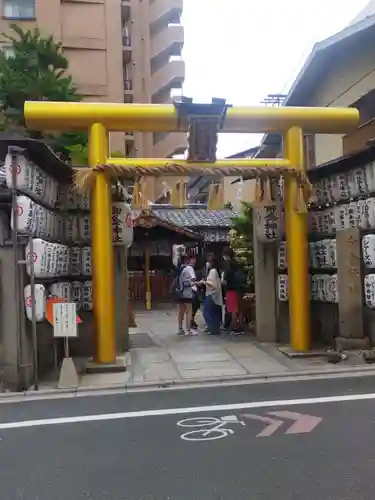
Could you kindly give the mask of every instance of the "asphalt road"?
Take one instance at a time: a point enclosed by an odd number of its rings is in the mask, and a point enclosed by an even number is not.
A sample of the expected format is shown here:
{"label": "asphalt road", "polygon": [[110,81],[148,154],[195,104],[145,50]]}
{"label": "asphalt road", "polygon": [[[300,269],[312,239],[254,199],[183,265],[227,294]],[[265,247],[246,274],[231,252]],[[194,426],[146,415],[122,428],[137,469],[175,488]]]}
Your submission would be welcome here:
{"label": "asphalt road", "polygon": [[[375,377],[359,377],[280,383],[151,392],[0,404],[0,498],[8,500],[277,500],[372,500],[375,496]],[[180,427],[177,423],[191,418],[193,424],[206,423],[204,427]],[[214,418],[212,426],[208,425],[208,417]],[[311,417],[297,418],[296,413]],[[226,417],[236,421],[223,421]]]}

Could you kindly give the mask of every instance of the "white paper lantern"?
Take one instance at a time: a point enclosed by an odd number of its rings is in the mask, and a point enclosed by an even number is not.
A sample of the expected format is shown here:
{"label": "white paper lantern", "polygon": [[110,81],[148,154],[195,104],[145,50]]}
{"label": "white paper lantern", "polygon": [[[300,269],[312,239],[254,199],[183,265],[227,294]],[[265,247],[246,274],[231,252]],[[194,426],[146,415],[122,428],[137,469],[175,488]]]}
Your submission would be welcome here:
{"label": "white paper lantern", "polygon": [[375,229],[375,198],[368,198],[366,201],[366,208],[368,216],[368,222],[369,228],[374,229]]}
{"label": "white paper lantern", "polygon": [[[21,154],[7,154],[5,160],[5,164],[6,184],[10,189],[15,187],[19,190],[24,193],[30,195],[33,193],[33,182],[34,171],[25,156]],[[14,166],[16,181],[15,186],[13,184],[13,168]]]}
{"label": "white paper lantern", "polygon": [[370,234],[372,235],[365,235],[362,239],[362,253],[364,262],[366,267],[371,268],[375,268],[375,235]]}
{"label": "white paper lantern", "polygon": [[364,288],[365,302],[366,306],[370,308],[375,309],[375,274],[369,274],[365,276],[364,281]]}
{"label": "white paper lantern", "polygon": [[83,284],[81,282],[77,281],[73,281],[71,284],[71,300],[76,303],[76,308],[78,312],[81,309],[82,305],[83,288]]}
{"label": "white paper lantern", "polygon": [[48,243],[46,241],[39,239],[33,239],[33,252],[31,252],[30,243],[25,248],[25,260],[27,261],[26,268],[27,273],[30,277],[31,273],[31,266],[30,262],[32,259],[34,270],[34,275],[37,277],[48,277],[47,250]]}
{"label": "white paper lantern", "polygon": [[[35,322],[40,322],[44,321],[46,312],[46,294],[45,287],[41,284],[35,284],[34,287],[35,318]],[[24,299],[26,315],[28,320],[32,321],[32,289],[30,284],[24,288]]]}
{"label": "white paper lantern", "polygon": [[59,282],[52,284],[49,288],[49,292],[51,297],[56,299],[57,298],[62,298],[66,300],[66,301],[70,301],[71,299],[71,294],[72,286],[70,282]]}
{"label": "white paper lantern", "polygon": [[278,269],[282,270],[287,269],[287,247],[286,242],[282,241],[279,243],[278,252]]}
{"label": "white paper lantern", "polygon": [[71,247],[70,250],[69,271],[69,275],[72,276],[77,276],[81,275],[81,248],[79,247]]}
{"label": "white paper lantern", "polygon": [[92,256],[91,247],[84,247],[82,250],[82,266],[81,271],[83,276],[91,276],[92,272]]}
{"label": "white paper lantern", "polygon": [[278,289],[278,297],[279,301],[284,302],[288,301],[288,275],[284,274],[280,274],[279,276],[278,274],[278,281],[277,285]]}
{"label": "white paper lantern", "polygon": [[367,190],[370,194],[375,192],[375,162],[372,162],[365,166],[365,176],[366,180]]}
{"label": "white paper lantern", "polygon": [[93,294],[92,286],[92,282],[90,281],[85,281],[83,282],[82,293],[82,309],[87,311],[91,311],[92,309],[92,299],[93,301],[92,292]]}
{"label": "white paper lantern", "polygon": [[[15,212],[16,212],[17,222],[17,229],[19,233],[26,235],[33,235],[35,230],[35,221],[36,203],[26,196],[21,195],[17,196]],[[12,209],[11,220],[11,227],[13,231],[15,227],[13,217],[13,211]]]}
{"label": "white paper lantern", "polygon": [[347,185],[348,187],[349,197],[355,197],[359,195],[358,187],[356,181],[355,175],[355,171],[354,170],[350,170],[347,174]]}

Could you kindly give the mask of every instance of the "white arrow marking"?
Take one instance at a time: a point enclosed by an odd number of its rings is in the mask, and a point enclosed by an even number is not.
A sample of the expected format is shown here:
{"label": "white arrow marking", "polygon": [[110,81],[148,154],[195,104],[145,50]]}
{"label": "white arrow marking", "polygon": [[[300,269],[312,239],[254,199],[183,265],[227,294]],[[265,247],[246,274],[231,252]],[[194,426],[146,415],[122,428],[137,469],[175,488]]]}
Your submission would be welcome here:
{"label": "white arrow marking", "polygon": [[306,415],[294,412],[286,411],[279,411],[275,412],[269,412],[269,414],[277,417],[295,420],[295,423],[291,427],[286,430],[285,434],[293,434],[308,433],[312,431],[322,420],[322,418],[310,415]]}
{"label": "white arrow marking", "polygon": [[268,417],[264,417],[253,414],[244,414],[243,417],[263,422],[268,424],[261,432],[256,435],[256,437],[268,437],[272,435],[284,422],[280,420],[274,419],[272,419]]}

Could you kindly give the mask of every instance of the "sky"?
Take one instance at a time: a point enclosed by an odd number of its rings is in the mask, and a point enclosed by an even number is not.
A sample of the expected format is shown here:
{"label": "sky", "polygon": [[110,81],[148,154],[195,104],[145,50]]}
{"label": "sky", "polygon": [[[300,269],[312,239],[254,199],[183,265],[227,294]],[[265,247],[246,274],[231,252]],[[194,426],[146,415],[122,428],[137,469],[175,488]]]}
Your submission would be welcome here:
{"label": "sky", "polygon": [[[258,106],[268,93],[286,93],[293,82],[315,43],[328,37],[344,28],[365,6],[370,0],[185,0],[182,22],[185,29],[185,42],[182,56],[186,64],[186,78],[183,90],[184,96],[193,97],[195,102],[211,102],[212,97],[225,98],[230,105]],[[224,134],[219,140],[218,157],[224,157],[258,144],[262,136],[250,135]]]}

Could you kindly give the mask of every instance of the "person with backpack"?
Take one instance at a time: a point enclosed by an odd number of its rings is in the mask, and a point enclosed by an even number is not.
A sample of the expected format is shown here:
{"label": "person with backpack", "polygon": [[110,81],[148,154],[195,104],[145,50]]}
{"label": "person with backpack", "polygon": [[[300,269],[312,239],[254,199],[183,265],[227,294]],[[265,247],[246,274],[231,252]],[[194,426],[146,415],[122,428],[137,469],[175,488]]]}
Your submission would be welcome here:
{"label": "person with backpack", "polygon": [[[181,257],[180,262],[175,280],[174,290],[178,305],[178,335],[197,335],[197,331],[192,328],[192,313],[194,294],[196,291],[196,277],[194,268],[191,264],[191,256],[186,254]],[[183,327],[184,320],[185,318],[186,332]]]}
{"label": "person with backpack", "polygon": [[[191,328],[193,330],[197,330],[198,326],[195,320],[196,315],[200,308],[201,303],[202,299],[202,287],[197,286],[197,283],[193,287],[192,315]],[[197,261],[196,256],[192,256],[190,260],[190,265],[194,268],[197,282],[202,278],[201,277],[201,272],[197,268]]]}

